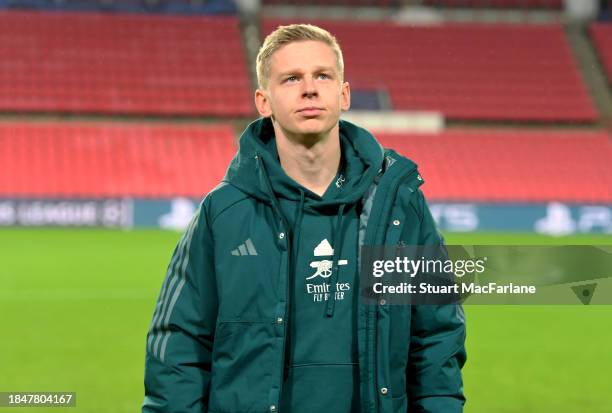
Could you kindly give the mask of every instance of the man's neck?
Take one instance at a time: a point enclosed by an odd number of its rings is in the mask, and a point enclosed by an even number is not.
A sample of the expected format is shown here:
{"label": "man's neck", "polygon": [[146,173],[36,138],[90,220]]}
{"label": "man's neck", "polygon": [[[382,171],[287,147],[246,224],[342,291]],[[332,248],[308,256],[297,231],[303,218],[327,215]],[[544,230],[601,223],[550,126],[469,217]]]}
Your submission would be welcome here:
{"label": "man's neck", "polygon": [[281,165],[287,175],[306,188],[318,195],[322,196],[337,173],[340,164],[341,154],[338,124],[324,136],[303,138],[293,136],[289,137],[275,124],[276,144]]}

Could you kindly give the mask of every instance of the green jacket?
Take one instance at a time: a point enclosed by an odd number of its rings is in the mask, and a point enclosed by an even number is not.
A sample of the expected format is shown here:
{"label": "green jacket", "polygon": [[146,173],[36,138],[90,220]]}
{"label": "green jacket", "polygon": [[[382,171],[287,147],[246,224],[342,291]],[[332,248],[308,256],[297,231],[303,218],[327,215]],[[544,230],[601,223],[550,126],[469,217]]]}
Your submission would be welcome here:
{"label": "green jacket", "polygon": [[[291,302],[290,281],[295,275],[296,256],[304,253],[299,247],[302,214],[335,214],[340,222],[346,210],[355,207],[358,212],[358,246],[383,245],[443,245],[420,188],[424,181],[413,162],[391,150],[384,150],[368,131],[344,121],[339,121],[347,188],[328,198],[320,198],[289,179],[282,171],[277,158],[269,119],[260,119],[249,126],[241,138],[239,150],[229,167],[224,181],[205,197],[173,254],[147,337],[144,412],[262,413],[279,411],[285,369]],[[461,369],[465,362],[465,326],[462,308],[457,305],[368,305],[359,297],[357,312],[357,333],[361,413],[428,412],[449,413],[462,412],[464,403]],[[331,286],[335,285],[340,270],[337,264],[331,268]],[[333,316],[335,300],[325,303],[327,316]],[[284,205],[295,205],[295,217],[291,220]],[[302,389],[316,397],[316,389]]]}

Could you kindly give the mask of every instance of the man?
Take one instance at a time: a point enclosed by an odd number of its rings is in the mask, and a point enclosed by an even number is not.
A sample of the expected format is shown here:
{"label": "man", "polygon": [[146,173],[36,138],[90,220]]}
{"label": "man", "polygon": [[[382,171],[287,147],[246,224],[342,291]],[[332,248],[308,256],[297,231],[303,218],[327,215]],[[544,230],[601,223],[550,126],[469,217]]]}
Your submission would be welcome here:
{"label": "man", "polygon": [[419,187],[423,182],[414,163],[390,150],[384,150],[369,132],[338,118],[350,105],[350,85],[344,81],[342,53],[334,37],[324,30],[310,25],[281,26],[266,38],[257,58],[258,89],[254,100],[262,118],[250,124],[240,138],[240,147],[222,183],[206,196],[173,254],[148,335],[143,412],[192,412],[227,413],[270,412],[429,412],[450,413],[462,411],[464,401],[460,369],[465,362],[463,313],[460,306],[392,306],[381,301],[378,306],[364,303],[358,288],[359,248],[363,245],[438,245],[442,243]]}

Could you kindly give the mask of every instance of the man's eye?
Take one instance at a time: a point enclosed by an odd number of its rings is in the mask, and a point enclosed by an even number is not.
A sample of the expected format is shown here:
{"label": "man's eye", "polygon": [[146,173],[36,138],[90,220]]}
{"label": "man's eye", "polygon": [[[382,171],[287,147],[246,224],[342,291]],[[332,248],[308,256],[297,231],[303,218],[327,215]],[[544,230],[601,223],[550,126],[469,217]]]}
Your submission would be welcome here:
{"label": "man's eye", "polygon": [[324,73],[320,73],[318,76],[319,79],[323,79],[325,80],[330,79],[330,76],[328,74]]}
{"label": "man's eye", "polygon": [[297,81],[297,76],[288,76],[285,80],[285,82],[292,82]]}

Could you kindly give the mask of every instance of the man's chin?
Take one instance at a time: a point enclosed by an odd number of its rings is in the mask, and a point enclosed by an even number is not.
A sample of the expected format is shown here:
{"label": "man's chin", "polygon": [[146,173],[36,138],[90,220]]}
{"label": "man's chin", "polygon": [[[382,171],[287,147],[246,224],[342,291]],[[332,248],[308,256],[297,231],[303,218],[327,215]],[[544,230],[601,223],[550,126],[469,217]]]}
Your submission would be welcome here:
{"label": "man's chin", "polygon": [[294,123],[291,128],[283,128],[288,138],[298,139],[299,141],[315,143],[327,136],[334,126],[329,124],[329,119],[309,119],[307,120]]}
{"label": "man's chin", "polygon": [[308,127],[306,128],[299,128],[297,132],[302,135],[320,135],[324,134],[325,130],[325,128],[321,127]]}
{"label": "man's chin", "polygon": [[304,135],[324,135],[328,133],[334,126],[329,124],[329,120],[325,119],[313,118],[299,123],[296,128],[296,133]]}
{"label": "man's chin", "polygon": [[305,141],[317,141],[323,139],[329,132],[329,128],[325,128],[321,127],[322,128],[303,128],[296,133]]}

